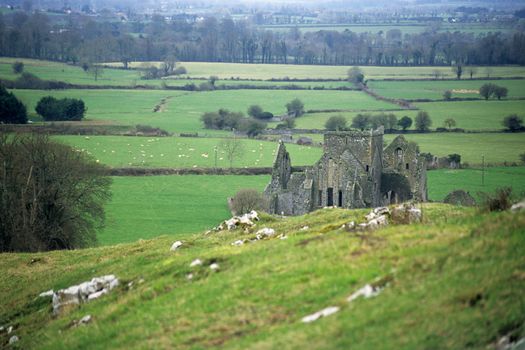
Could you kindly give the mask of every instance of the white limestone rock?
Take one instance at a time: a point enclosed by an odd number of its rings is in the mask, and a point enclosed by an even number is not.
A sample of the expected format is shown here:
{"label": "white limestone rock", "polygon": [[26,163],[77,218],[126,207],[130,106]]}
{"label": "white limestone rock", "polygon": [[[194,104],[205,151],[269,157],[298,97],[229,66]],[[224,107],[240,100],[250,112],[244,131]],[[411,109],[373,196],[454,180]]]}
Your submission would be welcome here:
{"label": "white limestone rock", "polygon": [[39,296],[40,297],[52,297],[54,295],[54,291],[52,290],[48,290],[48,291],[40,293]]}
{"label": "white limestone rock", "polygon": [[511,211],[513,212],[517,212],[523,210],[525,210],[525,200],[522,201],[511,206]]}
{"label": "white limestone rock", "polygon": [[275,235],[275,230],[271,228],[267,228],[265,227],[256,232],[256,235],[261,237],[262,238],[267,237],[271,237]]}
{"label": "white limestone rock", "polygon": [[336,313],[340,310],[340,308],[336,306],[332,306],[321,310],[317,312],[306,316],[301,319],[301,322],[305,323],[309,323],[317,320],[323,317],[326,317]]}
{"label": "white limestone rock", "polygon": [[216,271],[219,270],[219,265],[216,263],[212,263],[209,267],[212,271]]}
{"label": "white limestone rock", "polygon": [[202,265],[202,261],[200,259],[196,259],[192,261],[190,265],[190,267],[194,267]]}
{"label": "white limestone rock", "polygon": [[381,288],[375,287],[369,284],[366,284],[366,285],[355,292],[347,298],[347,302],[352,302],[360,297],[369,298],[377,296],[382,290]]}
{"label": "white limestone rock", "polygon": [[9,341],[9,345],[15,344],[15,343],[19,341],[19,340],[18,336],[14,335],[11,337],[10,337]]}
{"label": "white limestone rock", "polygon": [[170,251],[175,251],[180,247],[182,246],[182,242],[181,241],[177,241],[173,243],[170,249]]}

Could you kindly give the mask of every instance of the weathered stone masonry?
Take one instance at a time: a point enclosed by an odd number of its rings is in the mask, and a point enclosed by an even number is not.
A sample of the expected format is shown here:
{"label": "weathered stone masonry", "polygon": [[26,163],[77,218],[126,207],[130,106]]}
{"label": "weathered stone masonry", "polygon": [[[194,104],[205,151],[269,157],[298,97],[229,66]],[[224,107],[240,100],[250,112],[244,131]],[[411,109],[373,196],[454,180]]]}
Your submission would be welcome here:
{"label": "weathered stone masonry", "polygon": [[300,215],[327,206],[335,206],[349,208],[373,207],[410,200],[427,201],[426,166],[424,158],[419,155],[418,145],[407,142],[403,136],[399,136],[387,147],[383,150],[383,128],[371,131],[331,132],[324,134],[324,153],[318,162],[302,172],[292,172],[291,160],[284,144],[280,142],[273,169],[271,182],[267,186],[264,192],[269,201],[271,213],[290,215]]}

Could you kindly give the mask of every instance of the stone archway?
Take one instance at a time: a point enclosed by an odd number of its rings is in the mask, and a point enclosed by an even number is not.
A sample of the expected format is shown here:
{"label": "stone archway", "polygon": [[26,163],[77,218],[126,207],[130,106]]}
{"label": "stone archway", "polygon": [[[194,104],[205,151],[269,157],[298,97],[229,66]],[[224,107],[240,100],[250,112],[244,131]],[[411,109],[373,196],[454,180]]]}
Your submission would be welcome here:
{"label": "stone archway", "polygon": [[410,185],[406,177],[400,174],[394,173],[383,173],[381,177],[381,192],[383,200],[385,204],[390,204],[401,203],[412,199],[412,193]]}

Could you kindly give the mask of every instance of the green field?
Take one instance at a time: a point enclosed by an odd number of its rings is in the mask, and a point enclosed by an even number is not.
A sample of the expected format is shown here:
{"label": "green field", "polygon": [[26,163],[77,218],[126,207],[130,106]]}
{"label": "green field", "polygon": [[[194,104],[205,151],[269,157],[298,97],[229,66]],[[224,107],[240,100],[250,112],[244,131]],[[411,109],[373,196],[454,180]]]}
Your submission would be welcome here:
{"label": "green field", "polygon": [[[170,247],[176,236],[100,248],[42,253],[1,254],[0,324],[13,327],[13,334],[1,333],[2,345],[15,333],[20,339],[16,346],[22,349],[106,349],[110,348],[171,349],[202,349],[207,348],[238,349],[484,349],[491,348],[501,337],[510,333],[519,340],[524,336],[525,315],[523,265],[525,214],[508,212],[480,214],[474,210],[434,204],[423,205],[424,224],[392,225],[364,236],[345,232],[340,226],[351,221],[361,222],[368,210],[321,210],[305,216],[283,219],[265,217],[249,234],[238,231],[207,235],[184,236],[182,248],[170,253]],[[66,288],[105,274],[114,274],[120,279],[119,286],[99,299],[68,308],[58,316],[52,316],[51,298],[37,298],[44,291]],[[260,227],[271,227],[288,239],[273,238],[238,247],[230,245],[233,241],[252,237]],[[374,298],[361,298],[350,303],[345,300],[364,285],[378,281],[387,286]],[[302,323],[300,319],[329,306],[341,307],[337,313],[308,324]],[[73,322],[87,315],[93,316],[90,323],[76,327]],[[204,264],[190,268],[190,263],[198,258]],[[213,261],[220,266],[216,272],[208,268]],[[299,230],[307,224],[309,230]]]}
{"label": "green field", "polygon": [[[58,98],[69,97],[83,99],[88,109],[86,117],[87,121],[104,121],[116,124],[129,125],[144,124],[162,128],[174,132],[189,132],[200,131],[213,134],[214,132],[208,130],[204,131],[200,117],[205,112],[215,111],[222,108],[246,113],[247,108],[253,104],[258,104],[266,110],[278,115],[284,114],[286,110],[285,105],[295,98],[300,98],[304,103],[306,109],[388,109],[395,105],[376,100],[359,91],[286,90],[241,90],[198,92],[164,91],[156,90],[68,90],[52,91],[30,90],[14,90],[15,95],[27,105],[29,113],[35,116],[34,108],[41,97],[51,95]],[[153,109],[163,98],[167,98],[167,102],[162,112],[153,113]]]}
{"label": "green field", "polygon": [[[128,242],[155,237],[161,234],[171,234],[183,237],[186,233],[209,229],[229,216],[226,198],[234,195],[236,191],[242,188],[254,188],[262,191],[269,180],[269,176],[224,176],[187,175],[183,176],[113,177],[112,199],[106,208],[107,221],[105,229],[98,233],[99,242],[104,245]],[[450,192],[457,189],[465,189],[478,199],[478,192],[492,192],[499,188],[507,186],[512,187],[515,193],[525,195],[525,167],[499,167],[485,169],[485,185],[481,185],[481,170],[473,169],[449,170],[444,169],[428,171],[429,199],[435,201],[441,201]]]}
{"label": "green field", "polygon": [[262,192],[269,180],[269,176],[229,176],[187,175],[183,176],[114,177],[111,189],[112,198],[106,207],[106,226],[97,236],[100,244],[107,245],[135,241],[139,239],[148,239],[167,234],[182,237],[194,232],[205,230],[217,225],[223,220],[231,216],[227,204],[227,198],[234,196],[236,192],[242,188],[254,188]]}
{"label": "green field", "polygon": [[492,168],[486,168],[484,172],[484,184],[482,185],[482,169],[466,169],[454,170],[444,169],[428,171],[428,188],[429,198],[434,201],[442,201],[446,196],[450,192],[457,189],[462,189],[467,191],[477,199],[481,198],[477,195],[481,192],[489,193],[493,193],[496,189],[504,187],[510,187],[512,188],[516,198],[525,198],[525,167],[496,167]]}
{"label": "green field", "polygon": [[433,122],[432,128],[440,127],[444,127],[444,121],[448,118],[453,118],[457,123],[456,127],[468,130],[501,130],[505,127],[502,124],[503,119],[507,116],[514,113],[523,117],[525,109],[525,100],[491,100],[487,101],[478,101],[439,102],[416,103],[415,107],[428,112]]}
{"label": "green field", "polygon": [[[415,34],[422,33],[432,28],[424,24],[407,24],[403,23],[401,24],[301,24],[295,25],[291,24],[279,25],[260,25],[259,28],[280,32],[286,32],[296,28],[302,32],[333,31],[350,31],[356,33],[377,33],[381,32],[385,33],[390,30],[396,29],[400,30],[403,34]],[[513,30],[511,27],[497,24],[478,24],[474,23],[462,24],[457,24],[447,23],[438,27],[438,32],[452,32],[459,31],[467,33],[481,34],[491,32],[509,32]]]}
{"label": "green field", "polygon": [[[215,153],[214,148],[218,146],[217,161],[217,167],[229,167],[229,161],[224,151],[221,147],[222,138],[200,138],[166,137],[160,138],[113,136],[54,136],[55,139],[73,146],[75,149],[82,150],[102,163],[112,167],[167,167],[176,168],[215,167]],[[233,161],[233,167],[272,167],[277,147],[277,142],[242,139],[243,151],[242,157]],[[287,146],[295,165],[311,165],[320,158],[322,151],[320,147],[292,145]]]}
{"label": "green field", "polygon": [[[462,128],[466,130],[483,131],[500,131],[504,129],[502,122],[505,117],[515,113],[523,117],[525,116],[525,100],[491,100],[487,101],[483,100],[476,100],[478,101],[422,102],[415,103],[414,106],[420,110],[428,112],[432,122],[431,129],[443,127],[446,119],[451,118],[455,120],[457,128]],[[370,110],[359,112],[355,111],[349,112],[309,113],[297,119],[296,120],[296,128],[303,129],[324,129],[326,121],[333,116],[344,116],[347,120],[348,127],[352,122],[352,120],[358,113],[377,114],[382,112],[378,110],[376,111]],[[414,121],[418,111],[416,110],[392,110],[387,113],[392,113],[397,116],[398,120],[404,116],[408,116]],[[415,129],[415,123],[413,123],[411,129]]]}
{"label": "green field", "polygon": [[[222,79],[259,79],[266,80],[274,78],[281,79],[287,77],[291,79],[346,79],[349,66],[298,65],[270,64],[213,63],[209,62],[180,62],[183,66],[187,68],[188,72],[187,76],[195,78],[207,78],[211,76],[216,76]],[[372,66],[361,66],[366,79],[426,79],[433,78],[433,70],[439,70],[445,78],[456,78],[450,67],[394,67]],[[491,68],[491,77],[525,77],[525,67],[517,66],[497,66]],[[485,67],[478,67],[478,76],[484,76],[486,71]],[[134,62],[131,67],[141,67],[144,62]],[[114,66],[121,66],[121,63],[110,63]],[[152,62],[149,64],[160,64],[160,62]]]}
{"label": "green field", "polygon": [[499,80],[495,81],[477,80],[463,80],[457,81],[405,81],[401,82],[397,81],[372,81],[367,84],[370,88],[382,96],[400,99],[425,99],[442,100],[444,91],[448,90],[452,91],[452,98],[481,98],[478,91],[483,84],[492,83],[508,88],[508,98],[521,98],[525,97],[525,80]]}

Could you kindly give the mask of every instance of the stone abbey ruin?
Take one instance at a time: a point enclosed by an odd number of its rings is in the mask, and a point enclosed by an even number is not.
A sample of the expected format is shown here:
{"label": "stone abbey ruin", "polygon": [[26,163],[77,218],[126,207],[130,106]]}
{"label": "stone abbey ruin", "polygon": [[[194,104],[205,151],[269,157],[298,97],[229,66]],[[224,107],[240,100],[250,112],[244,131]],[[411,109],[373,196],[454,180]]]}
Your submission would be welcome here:
{"label": "stone abbey ruin", "polygon": [[327,206],[334,206],[346,208],[354,208],[375,207],[412,200],[422,202],[427,200],[426,160],[419,154],[418,145],[408,141],[401,135],[397,137],[387,147],[383,149],[383,127],[376,130],[365,131],[329,132],[324,135],[324,151],[320,161],[298,173],[292,170],[291,160],[284,143],[280,142],[272,172],[272,177],[264,192],[269,204],[269,213],[289,215],[300,215]]}

